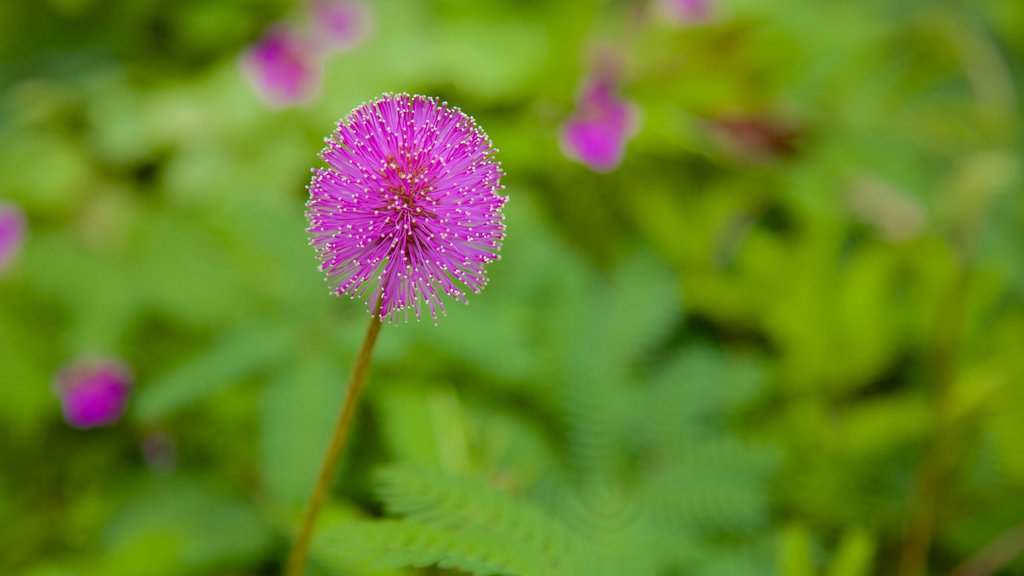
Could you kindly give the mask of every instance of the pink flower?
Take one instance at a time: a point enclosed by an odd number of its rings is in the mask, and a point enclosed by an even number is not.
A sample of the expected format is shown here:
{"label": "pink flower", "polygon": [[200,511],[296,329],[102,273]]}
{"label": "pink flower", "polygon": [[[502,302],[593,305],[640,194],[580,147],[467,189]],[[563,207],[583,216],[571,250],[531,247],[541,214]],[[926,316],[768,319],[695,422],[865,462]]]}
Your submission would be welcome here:
{"label": "pink flower", "polygon": [[684,25],[707,21],[711,15],[711,0],[660,0],[659,5],[660,10],[668,19],[677,24]]}
{"label": "pink flower", "polygon": [[311,13],[315,34],[323,46],[329,50],[339,52],[349,50],[363,41],[368,35],[372,25],[371,15],[367,7],[362,3],[355,0],[314,0],[311,7]]}
{"label": "pink flower", "polygon": [[445,313],[440,292],[465,302],[464,288],[478,293],[486,283],[484,265],[496,259],[505,232],[501,210],[506,198],[498,195],[502,170],[492,157],[495,151],[485,133],[463,112],[431,97],[387,94],[354,110],[340,124],[320,155],[329,167],[313,171],[307,214],[313,245],[335,293],[367,298],[372,315],[379,297],[381,318],[394,318],[398,311],[413,309],[419,319],[423,301],[436,324],[438,312]]}
{"label": "pink flower", "polygon": [[123,413],[131,389],[131,376],[129,370],[121,364],[110,360],[100,359],[78,360],[62,370],[57,377],[57,391],[66,421],[73,427],[84,429],[108,425],[117,421]]}
{"label": "pink flower", "polygon": [[308,101],[314,96],[319,86],[320,78],[319,56],[314,45],[283,26],[271,27],[264,37],[246,51],[242,58],[243,67],[257,91],[270,105],[285,107]]}
{"label": "pink flower", "polygon": [[600,172],[611,171],[620,164],[624,155],[626,143],[635,131],[637,122],[636,113],[632,105],[617,96],[615,84],[609,76],[599,75],[587,81],[578,100],[576,113],[563,127],[561,137],[562,152],[570,158],[585,164],[593,170]]}
{"label": "pink flower", "polygon": [[25,218],[22,212],[16,205],[8,203],[0,203],[0,274],[4,273],[11,266],[23,243],[26,230]]}

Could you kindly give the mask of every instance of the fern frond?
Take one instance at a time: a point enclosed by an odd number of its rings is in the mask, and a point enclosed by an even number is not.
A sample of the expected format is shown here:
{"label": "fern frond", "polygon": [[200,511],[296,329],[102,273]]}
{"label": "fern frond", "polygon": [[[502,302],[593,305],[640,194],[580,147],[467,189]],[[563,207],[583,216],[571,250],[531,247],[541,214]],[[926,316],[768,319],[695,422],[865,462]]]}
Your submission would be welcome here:
{"label": "fern frond", "polygon": [[415,522],[389,520],[385,521],[359,521],[348,523],[323,536],[322,554],[328,556],[335,555],[346,564],[373,569],[434,566],[482,576],[545,576],[553,573],[542,560],[525,552],[518,543],[506,540],[499,535],[476,528],[447,529]]}
{"label": "fern frond", "polygon": [[601,346],[601,351],[612,365],[629,366],[637,361],[638,356],[662,341],[681,316],[678,280],[670,267],[650,253],[640,252],[629,256],[614,270],[610,283],[600,301],[602,312],[601,319],[605,329],[596,340]]}
{"label": "fern frond", "polygon": [[622,380],[614,374],[595,365],[578,364],[570,370],[561,384],[562,392],[563,411],[566,421],[569,458],[575,471],[582,479],[602,479],[606,481],[619,481],[626,464],[624,425],[628,420],[629,404],[621,400],[625,397]]}
{"label": "fern frond", "polygon": [[771,452],[732,439],[723,439],[716,442],[681,447],[674,453],[670,466],[651,479],[646,491],[647,504],[654,514],[672,518],[679,524],[705,530],[735,533],[747,533],[761,526],[768,518],[769,493],[766,487],[767,479],[777,466],[777,459]]}
{"label": "fern frond", "polygon": [[561,522],[525,501],[517,500],[478,479],[446,476],[436,472],[407,466],[391,466],[380,471],[377,476],[380,495],[391,513],[403,516],[415,523],[451,531],[470,530],[489,535],[517,550],[519,555],[534,558],[551,573],[560,566],[563,570],[573,557],[575,549],[573,537]]}
{"label": "fern frond", "polygon": [[654,388],[665,394],[680,393],[687,400],[699,406],[701,414],[716,413],[727,413],[752,401],[761,388],[763,376],[760,367],[752,360],[705,347],[696,347],[684,350],[670,361],[653,381]]}
{"label": "fern frond", "polygon": [[761,388],[762,371],[754,361],[725,354],[706,347],[687,350],[673,357],[653,378],[644,394],[633,395],[634,411],[631,417],[636,433],[642,442],[656,446],[687,441],[693,442],[708,435],[719,435],[731,415],[738,409],[752,401]]}

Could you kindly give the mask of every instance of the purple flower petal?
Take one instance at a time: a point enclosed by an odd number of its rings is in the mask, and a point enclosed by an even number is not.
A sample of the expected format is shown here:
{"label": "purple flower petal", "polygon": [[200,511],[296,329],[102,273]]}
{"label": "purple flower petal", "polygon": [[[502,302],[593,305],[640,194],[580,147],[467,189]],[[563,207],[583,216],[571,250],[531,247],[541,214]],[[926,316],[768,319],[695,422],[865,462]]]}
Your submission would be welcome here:
{"label": "purple flower petal", "polygon": [[624,155],[626,143],[636,129],[636,113],[629,103],[617,97],[613,83],[607,78],[598,77],[587,83],[579,100],[576,114],[564,125],[561,136],[562,149],[567,156],[583,163],[595,171],[604,172],[612,170],[620,164]]}
{"label": "purple flower petal", "polygon": [[309,188],[308,216],[313,245],[335,293],[367,298],[371,313],[381,297],[381,318],[395,318],[398,311],[413,310],[419,319],[424,301],[434,321],[445,311],[440,292],[465,302],[464,288],[477,292],[486,284],[484,265],[496,259],[504,233],[502,207],[507,198],[498,195],[502,170],[492,157],[495,151],[485,133],[463,112],[431,97],[387,94],[357,108],[342,121],[320,155],[329,167],[316,170]]}
{"label": "purple flower petal", "polygon": [[4,273],[11,265],[22,246],[27,227],[24,215],[16,205],[8,203],[0,203],[0,274]]}
{"label": "purple flower petal", "polygon": [[243,66],[254,86],[261,96],[270,104],[276,106],[291,106],[311,99],[317,91],[320,82],[319,57],[314,46],[283,26],[278,26],[270,29],[262,39],[246,51],[242,58]]}
{"label": "purple flower petal", "polygon": [[108,425],[117,421],[123,413],[131,388],[131,376],[127,368],[121,364],[113,361],[92,359],[77,361],[64,369],[57,375],[57,391],[60,398],[65,419],[73,427],[84,429]]}
{"label": "purple flower petal", "polygon": [[369,34],[372,24],[371,14],[367,6],[355,0],[314,0],[311,10],[315,33],[327,49],[338,52],[349,50],[361,43]]}

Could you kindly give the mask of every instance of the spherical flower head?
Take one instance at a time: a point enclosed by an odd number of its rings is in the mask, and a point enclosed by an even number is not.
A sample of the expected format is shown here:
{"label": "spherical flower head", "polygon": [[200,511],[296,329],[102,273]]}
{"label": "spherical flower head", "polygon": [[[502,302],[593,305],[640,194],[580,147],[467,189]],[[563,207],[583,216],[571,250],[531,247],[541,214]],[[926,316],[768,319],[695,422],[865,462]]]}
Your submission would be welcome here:
{"label": "spherical flower head", "polygon": [[413,310],[418,320],[425,305],[436,325],[438,314],[445,311],[441,293],[465,302],[465,288],[478,293],[486,283],[484,265],[497,259],[504,232],[502,208],[507,198],[499,195],[502,172],[490,140],[469,116],[437,99],[421,96],[387,94],[359,107],[342,120],[320,155],[329,167],[313,170],[307,214],[312,242],[334,293],[363,298],[367,296],[371,314],[379,314],[381,319],[396,319],[399,312]]}
{"label": "spherical flower head", "polygon": [[16,205],[9,203],[0,203],[0,274],[6,272],[13,262],[23,243],[26,230],[25,218],[22,212]]}
{"label": "spherical flower head", "polygon": [[88,359],[78,361],[64,368],[57,376],[56,387],[66,421],[73,427],[85,429],[109,425],[117,421],[122,416],[131,388],[131,374],[125,366],[115,361],[103,359]]}
{"label": "spherical flower head", "polygon": [[614,81],[609,77],[599,75],[586,82],[579,98],[576,114],[562,127],[561,146],[565,155],[586,165],[596,172],[607,172],[616,168],[623,159],[626,143],[636,130],[637,115],[632,105],[617,95]]}
{"label": "spherical flower head", "polygon": [[291,106],[310,100],[316,93],[320,82],[319,55],[315,45],[284,26],[276,26],[269,29],[265,35],[242,55],[242,65],[256,90],[266,102],[272,106],[281,107]]}

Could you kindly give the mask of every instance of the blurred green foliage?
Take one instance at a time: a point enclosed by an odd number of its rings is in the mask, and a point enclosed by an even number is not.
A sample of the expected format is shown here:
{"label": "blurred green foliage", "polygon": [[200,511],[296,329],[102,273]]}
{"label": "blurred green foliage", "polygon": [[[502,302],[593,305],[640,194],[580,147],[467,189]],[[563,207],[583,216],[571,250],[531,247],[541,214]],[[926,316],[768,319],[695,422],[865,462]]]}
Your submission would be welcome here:
{"label": "blurred green foliage", "polygon": [[[277,574],[309,491],[366,321],[365,305],[329,297],[303,230],[304,187],[323,137],[350,108],[387,90],[437,94],[475,116],[500,148],[509,193],[507,241],[488,288],[439,322],[385,326],[374,361],[368,397],[314,549],[314,574],[777,574],[781,576],[974,573],[996,542],[1012,551],[998,573],[1023,574],[1024,467],[1024,214],[1021,132],[1024,3],[1014,0],[720,1],[711,22],[684,28],[659,20],[645,1],[373,2],[374,30],[366,44],[328,61],[321,97],[299,109],[266,110],[239,70],[238,53],[278,19],[302,20],[302,5],[272,0],[201,2],[50,0],[0,3],[0,197],[23,206],[31,228],[24,250],[0,285],[0,574],[75,575]],[[572,111],[575,92],[601,48],[622,57],[622,92],[641,110],[642,124],[619,170],[600,176],[562,157],[557,128]],[[125,420],[107,430],[75,431],[62,421],[51,377],[66,362],[89,352],[122,357],[135,370],[136,390]],[[758,151],[720,126],[729,117],[754,119],[786,134],[785,145]]]}

